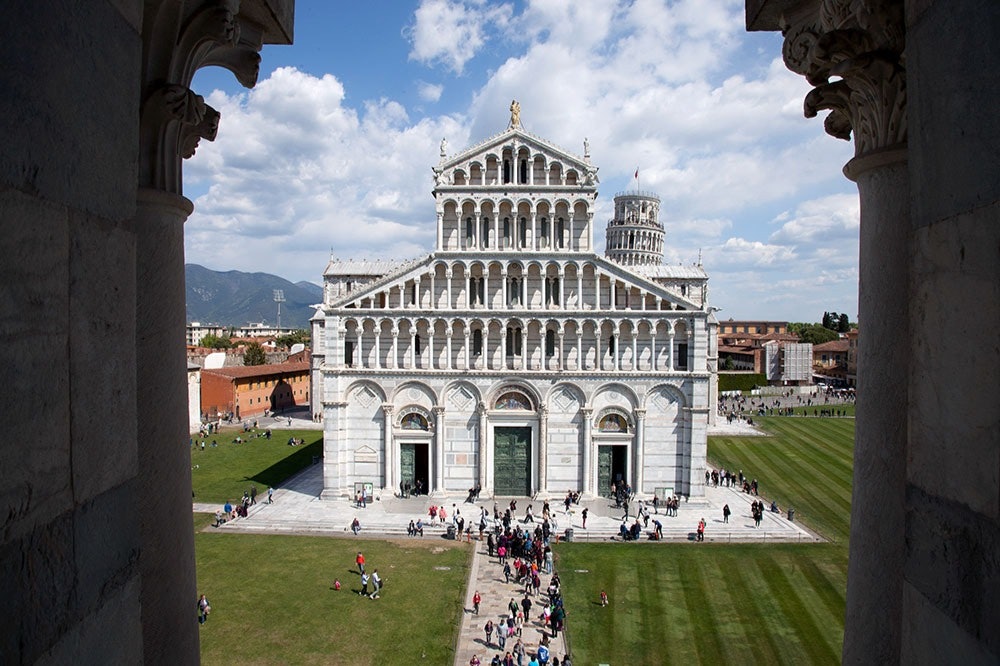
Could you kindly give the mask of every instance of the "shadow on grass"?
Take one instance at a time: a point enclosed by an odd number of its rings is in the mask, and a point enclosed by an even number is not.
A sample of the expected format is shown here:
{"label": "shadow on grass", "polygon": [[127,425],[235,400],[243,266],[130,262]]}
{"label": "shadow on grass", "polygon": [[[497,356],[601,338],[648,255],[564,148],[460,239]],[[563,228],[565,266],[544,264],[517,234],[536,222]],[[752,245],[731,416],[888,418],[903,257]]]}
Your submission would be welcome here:
{"label": "shadow on grass", "polygon": [[265,487],[272,487],[277,486],[291,476],[312,464],[314,456],[321,457],[323,452],[323,444],[322,433],[317,439],[308,444],[298,447],[294,453],[278,461],[269,467],[255,474],[251,477],[244,477],[245,480],[257,482]]}

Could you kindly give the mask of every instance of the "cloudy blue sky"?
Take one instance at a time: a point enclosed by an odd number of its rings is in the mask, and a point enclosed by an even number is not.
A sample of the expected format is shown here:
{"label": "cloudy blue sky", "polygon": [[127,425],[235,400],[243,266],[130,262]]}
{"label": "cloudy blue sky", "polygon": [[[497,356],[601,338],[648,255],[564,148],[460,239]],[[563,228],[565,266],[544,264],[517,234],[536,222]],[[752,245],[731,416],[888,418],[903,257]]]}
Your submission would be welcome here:
{"label": "cloudy blue sky", "polygon": [[710,294],[722,318],[818,321],[824,310],[857,313],[858,209],[856,189],[840,172],[852,155],[852,145],[825,135],[822,119],[804,119],[801,105],[809,86],[782,65],[780,35],[744,32],[743,0],[435,0],[345,3],[326,0],[296,0],[295,45],[264,48],[261,75],[255,90],[243,90],[228,72],[211,67],[198,73],[193,87],[223,114],[217,141],[203,143],[185,166],[185,194],[195,202],[195,212],[186,224],[186,260],[216,270],[261,271],[320,284],[329,256],[407,258],[431,251],[436,236],[431,173],[443,137],[452,153],[506,128],[511,98],[520,100],[524,128],[578,154],[586,136],[601,180],[594,228],[601,247],[614,193],[635,187],[634,172],[639,169],[641,188],[659,193],[666,232],[665,262],[691,264],[700,258],[710,277]]}

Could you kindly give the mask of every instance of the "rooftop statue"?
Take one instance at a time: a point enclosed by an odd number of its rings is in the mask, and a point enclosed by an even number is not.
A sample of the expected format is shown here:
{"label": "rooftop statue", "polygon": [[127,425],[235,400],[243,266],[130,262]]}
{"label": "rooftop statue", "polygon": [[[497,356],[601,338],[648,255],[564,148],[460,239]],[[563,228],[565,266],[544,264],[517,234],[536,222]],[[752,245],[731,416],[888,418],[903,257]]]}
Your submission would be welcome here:
{"label": "rooftop statue", "polygon": [[511,101],[510,110],[511,115],[510,122],[510,127],[517,128],[521,127],[520,118],[520,105],[516,99]]}

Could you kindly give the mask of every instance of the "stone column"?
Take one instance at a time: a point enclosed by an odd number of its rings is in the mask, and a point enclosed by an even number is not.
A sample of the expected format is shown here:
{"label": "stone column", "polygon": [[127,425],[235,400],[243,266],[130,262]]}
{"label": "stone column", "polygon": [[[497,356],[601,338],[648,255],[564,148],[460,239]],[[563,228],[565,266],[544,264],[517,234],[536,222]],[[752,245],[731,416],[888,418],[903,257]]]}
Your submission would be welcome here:
{"label": "stone column", "polygon": [[[198,636],[190,631],[192,600],[196,598],[193,535],[190,513],[191,466],[188,451],[179,444],[188,439],[185,340],[185,305],[183,225],[193,208],[191,202],[182,196],[152,189],[139,189],[135,214],[136,316],[136,409],[143,429],[135,441],[139,462],[136,488],[141,544],[164,544],[162,548],[148,547],[134,553],[142,573],[141,606],[143,636],[147,651],[152,643],[157,654],[192,654],[197,657]],[[183,641],[188,649],[169,648],[171,641]]]}
{"label": "stone column", "polygon": [[478,406],[477,412],[479,417],[479,435],[478,458],[477,462],[478,470],[478,479],[482,489],[487,495],[493,495],[493,482],[492,475],[488,474],[487,463],[487,412],[485,403],[481,402]]}
{"label": "stone column", "polygon": [[509,306],[508,294],[507,273],[506,267],[501,269],[502,300],[502,304],[501,309],[507,309]]}
{"label": "stone column", "polygon": [[508,368],[507,363],[507,342],[509,327],[505,325],[501,328],[500,335],[500,343],[501,355],[500,368],[505,370]]}
{"label": "stone column", "polygon": [[381,369],[381,352],[380,348],[381,330],[381,325],[379,321],[374,329],[375,337],[375,369]]}
{"label": "stone column", "polygon": [[557,370],[562,370],[566,365],[564,359],[564,330],[561,324],[558,330],[558,353]]}
{"label": "stone column", "polygon": [[669,372],[675,370],[674,358],[675,354],[674,345],[675,338],[674,334],[674,330],[672,326],[670,326],[668,336],[668,345],[667,368]]}
{"label": "stone column", "polygon": [[527,287],[528,277],[527,269],[522,271],[521,284],[521,307],[528,310],[528,291]]}
{"label": "stone column", "polygon": [[621,353],[620,342],[620,332],[616,325],[616,327],[612,334],[614,342],[613,344],[614,348],[612,354],[612,366],[614,371],[618,372],[620,368],[620,363],[619,361]]}
{"label": "stone column", "polygon": [[427,343],[429,361],[427,367],[432,370],[435,369],[434,344],[435,332],[435,327],[433,322],[431,322],[428,328]]}
{"label": "stone column", "polygon": [[578,265],[577,270],[577,298],[576,309],[583,310],[584,308],[583,292],[582,290],[583,286],[582,275],[582,267]]}
{"label": "stone column", "polygon": [[451,268],[448,268],[445,273],[446,279],[446,299],[445,308],[450,310],[453,306],[452,301],[452,282],[453,272]]}
{"label": "stone column", "polygon": [[417,333],[416,328],[417,328],[415,323],[410,329],[410,347],[409,351],[410,361],[408,367],[412,369],[416,369],[416,337]]}
{"label": "stone column", "polygon": [[446,331],[446,359],[445,370],[452,370],[452,345],[453,331],[449,323],[449,326]]}
{"label": "stone column", "polygon": [[533,251],[537,251],[538,247],[537,238],[537,215],[535,211],[530,212],[531,228],[531,240],[530,249]]}
{"label": "stone column", "polygon": [[[437,301],[435,287],[436,269],[432,268],[429,274],[430,283],[429,290],[429,303],[428,305],[429,309],[433,310],[437,308]],[[418,306],[422,307],[421,298],[418,297]]]}
{"label": "stone column", "polygon": [[470,331],[468,326],[468,322],[465,322],[464,331],[464,343],[465,369],[468,370],[471,368],[470,362],[471,358],[470,339]]}
{"label": "stone column", "polygon": [[437,222],[437,246],[439,250],[444,250],[443,241],[443,213],[438,212],[436,216]]}
{"label": "stone column", "polygon": [[382,403],[384,425],[383,436],[384,460],[384,473],[385,483],[384,488],[394,491],[396,484],[396,468],[398,456],[395,450],[395,443],[393,437],[393,405],[389,403]]}
{"label": "stone column", "polygon": [[651,337],[651,371],[657,371],[657,355],[656,344],[657,322],[653,321],[651,324],[650,339]]}
{"label": "stone column", "polygon": [[641,496],[645,494],[643,489],[644,477],[644,433],[646,409],[635,409],[636,425],[634,463],[634,470],[635,492]]}
{"label": "stone column", "polygon": [[577,325],[577,350],[578,354],[576,366],[576,370],[583,370],[582,344],[583,334],[580,322],[578,320]]}
{"label": "stone column", "polygon": [[434,432],[435,450],[434,473],[435,484],[434,490],[438,492],[444,492],[444,458],[445,418],[445,406],[433,406],[435,434]]}
{"label": "stone column", "polygon": [[638,332],[636,327],[633,327],[632,332],[632,371],[638,371],[638,351],[637,346]]}
{"label": "stone column", "polygon": [[601,340],[602,338],[600,328],[595,328],[595,365],[594,369],[599,370],[603,370],[603,356],[601,344]]}
{"label": "stone column", "polygon": [[543,494],[547,493],[547,461],[548,453],[547,449],[548,439],[548,410],[546,406],[542,405],[538,408],[539,426],[539,434],[538,459],[539,463],[538,470],[538,492]]}
{"label": "stone column", "polygon": [[582,470],[583,476],[583,493],[592,496],[595,492],[592,465],[592,446],[591,417],[593,412],[592,408],[583,407],[581,410],[583,434]]}
{"label": "stone column", "polygon": [[595,293],[595,310],[601,310],[601,276],[595,265],[594,273]]}
{"label": "stone column", "polygon": [[824,123],[828,133],[844,140],[854,139],[855,155],[843,172],[858,184],[860,198],[859,320],[864,323],[858,351],[859,377],[849,562],[843,663],[899,663],[902,632],[903,577],[906,566],[906,530],[909,519],[906,514],[907,412],[910,365],[909,346],[899,342],[910,340],[909,263],[912,255],[907,137],[904,2],[830,3],[812,3],[781,17],[779,28],[785,37],[783,53],[787,68],[806,77],[814,87],[805,97],[805,116],[814,117],[822,110],[831,110]]}
{"label": "stone column", "polygon": [[561,309],[565,309],[564,290],[565,270],[560,266],[557,273],[558,285],[558,299],[557,306]]}
{"label": "stone column", "polygon": [[399,333],[398,322],[395,322],[391,330],[392,340],[391,346],[392,352],[392,357],[390,363],[388,364],[391,369],[396,369],[398,366],[398,343]]}

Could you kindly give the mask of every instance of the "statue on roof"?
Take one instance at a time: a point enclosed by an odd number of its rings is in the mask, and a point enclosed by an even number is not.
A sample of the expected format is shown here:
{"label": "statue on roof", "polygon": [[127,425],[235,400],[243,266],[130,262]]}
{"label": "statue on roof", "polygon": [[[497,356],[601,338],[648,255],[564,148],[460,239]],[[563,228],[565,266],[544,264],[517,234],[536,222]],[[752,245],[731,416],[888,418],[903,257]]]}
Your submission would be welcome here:
{"label": "statue on roof", "polygon": [[516,99],[511,101],[510,110],[511,115],[510,120],[510,127],[515,128],[519,128],[521,124],[520,121],[520,105]]}
{"label": "statue on roof", "polygon": [[440,155],[442,158],[447,156],[447,138],[442,138],[440,145]]}

